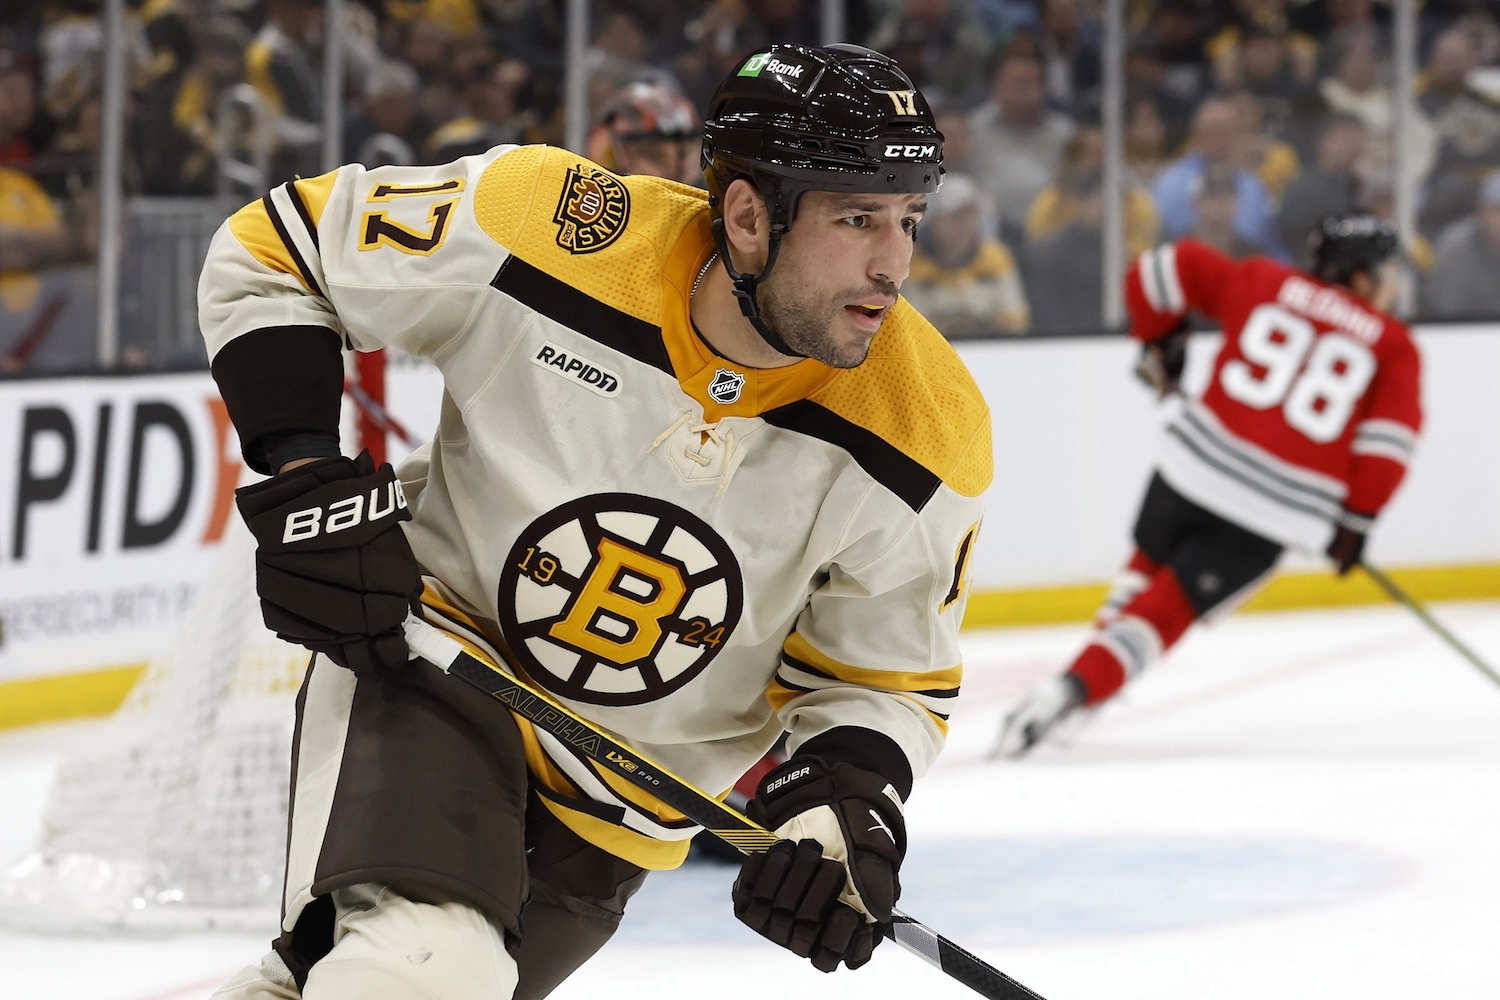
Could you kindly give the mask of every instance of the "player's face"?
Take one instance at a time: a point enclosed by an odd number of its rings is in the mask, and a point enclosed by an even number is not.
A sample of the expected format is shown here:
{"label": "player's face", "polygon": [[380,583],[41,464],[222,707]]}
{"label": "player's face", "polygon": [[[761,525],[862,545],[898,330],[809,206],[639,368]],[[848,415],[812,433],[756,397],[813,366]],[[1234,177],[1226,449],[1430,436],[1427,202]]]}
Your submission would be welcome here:
{"label": "player's face", "polygon": [[766,283],[758,290],[757,299],[764,318],[790,346],[802,354],[835,368],[852,368],[864,362],[872,340],[897,298],[898,289],[909,273],[915,230],[927,204],[925,194],[847,194],[815,191],[804,194],[799,202],[795,222],[783,239],[780,254]]}

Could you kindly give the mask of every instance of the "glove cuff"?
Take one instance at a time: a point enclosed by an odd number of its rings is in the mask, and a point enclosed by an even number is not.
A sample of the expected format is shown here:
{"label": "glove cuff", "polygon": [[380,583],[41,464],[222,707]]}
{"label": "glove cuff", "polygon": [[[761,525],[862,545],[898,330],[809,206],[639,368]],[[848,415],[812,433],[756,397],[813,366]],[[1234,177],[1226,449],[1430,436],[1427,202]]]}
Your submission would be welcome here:
{"label": "glove cuff", "polygon": [[268,466],[274,472],[293,461],[306,458],[326,459],[340,457],[341,450],[338,436],[320,432],[294,432],[267,433],[259,442],[267,457]]}
{"label": "glove cuff", "polygon": [[241,442],[243,458],[252,470],[268,475],[277,471],[267,450],[267,437],[288,432],[324,433],[337,439],[344,374],[343,347],[339,334],[325,326],[291,325],[260,328],[230,341],[214,356],[210,368]]}
{"label": "glove cuff", "polygon": [[799,815],[823,806],[836,805],[850,799],[857,799],[878,811],[903,856],[906,844],[902,798],[891,783],[876,773],[842,762],[830,763],[819,757],[800,753],[767,773],[762,780],[758,792],[746,807],[750,818],[776,832]]}
{"label": "glove cuff", "polygon": [[1368,534],[1373,527],[1376,515],[1357,512],[1346,508],[1339,515],[1337,519],[1338,525],[1361,534]]}
{"label": "glove cuff", "polygon": [[808,739],[797,746],[795,756],[810,756],[819,758],[829,765],[843,763],[876,774],[893,786],[903,801],[909,798],[913,785],[913,773],[909,759],[898,743],[886,734],[869,729],[853,726],[843,726],[831,729]]}

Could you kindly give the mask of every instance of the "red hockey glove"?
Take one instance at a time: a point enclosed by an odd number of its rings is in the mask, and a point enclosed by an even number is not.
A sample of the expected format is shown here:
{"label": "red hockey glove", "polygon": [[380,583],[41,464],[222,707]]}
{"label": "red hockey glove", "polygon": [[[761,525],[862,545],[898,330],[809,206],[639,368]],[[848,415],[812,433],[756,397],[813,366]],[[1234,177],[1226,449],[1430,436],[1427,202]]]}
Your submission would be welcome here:
{"label": "red hockey glove", "polygon": [[1338,576],[1343,577],[1356,565],[1360,563],[1368,532],[1373,523],[1373,516],[1360,514],[1346,510],[1341,516],[1326,554],[1333,560]]}
{"label": "red hockey glove", "polygon": [[418,565],[398,522],[412,519],[399,483],[389,463],[376,469],[367,450],[356,459],[325,458],[236,491],[236,503],[257,541],[257,588],[266,625],[282,638],[325,655],[360,676],[373,676],[406,663],[409,653],[401,625],[423,590]]}
{"label": "red hockey glove", "polygon": [[782,838],[766,853],[747,856],[732,891],[736,917],[766,938],[811,961],[818,970],[831,973],[842,960],[850,969],[865,965],[882,936],[881,924],[889,924],[900,889],[898,874],[907,844],[900,799],[894,788],[880,776],[846,763],[827,764],[819,757],[798,755],[766,775],[746,814]]}
{"label": "red hockey glove", "polygon": [[1175,328],[1158,340],[1143,344],[1134,372],[1139,379],[1155,391],[1159,400],[1178,392],[1186,358],[1186,346],[1190,333],[1188,321],[1185,316]]}

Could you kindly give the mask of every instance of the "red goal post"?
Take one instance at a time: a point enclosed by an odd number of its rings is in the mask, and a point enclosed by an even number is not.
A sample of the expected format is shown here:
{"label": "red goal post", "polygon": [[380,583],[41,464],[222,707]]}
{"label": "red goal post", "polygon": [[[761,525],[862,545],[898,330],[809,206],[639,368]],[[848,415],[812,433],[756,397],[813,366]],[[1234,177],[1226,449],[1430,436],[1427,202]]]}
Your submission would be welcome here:
{"label": "red goal post", "polygon": [[[0,923],[66,932],[183,932],[215,928],[276,934],[285,855],[289,767],[295,696],[308,660],[307,650],[280,641],[263,626],[254,587],[253,539],[238,517],[230,517],[216,565],[173,634],[170,647],[152,659],[119,710],[62,762],[46,797],[41,838],[21,859],[0,858]],[[345,452],[368,448],[378,463],[387,460],[388,442],[415,447],[414,435],[386,409],[386,354],[353,354],[346,368],[346,436],[352,421],[356,436]]]}

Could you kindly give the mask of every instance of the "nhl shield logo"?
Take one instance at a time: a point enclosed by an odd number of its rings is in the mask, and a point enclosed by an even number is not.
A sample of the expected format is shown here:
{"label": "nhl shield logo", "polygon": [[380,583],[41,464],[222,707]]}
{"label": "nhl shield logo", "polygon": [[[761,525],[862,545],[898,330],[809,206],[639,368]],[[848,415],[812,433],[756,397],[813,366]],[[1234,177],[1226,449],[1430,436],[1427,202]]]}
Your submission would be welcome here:
{"label": "nhl shield logo", "polygon": [[614,175],[585,164],[580,164],[568,169],[554,216],[554,222],[558,225],[557,244],[574,255],[599,251],[613,243],[625,229],[630,209],[629,192]]}
{"label": "nhl shield logo", "polygon": [[746,378],[743,374],[730,370],[721,368],[716,370],[715,375],[707,387],[707,391],[711,398],[720,403],[725,404],[733,403],[740,397]]}

